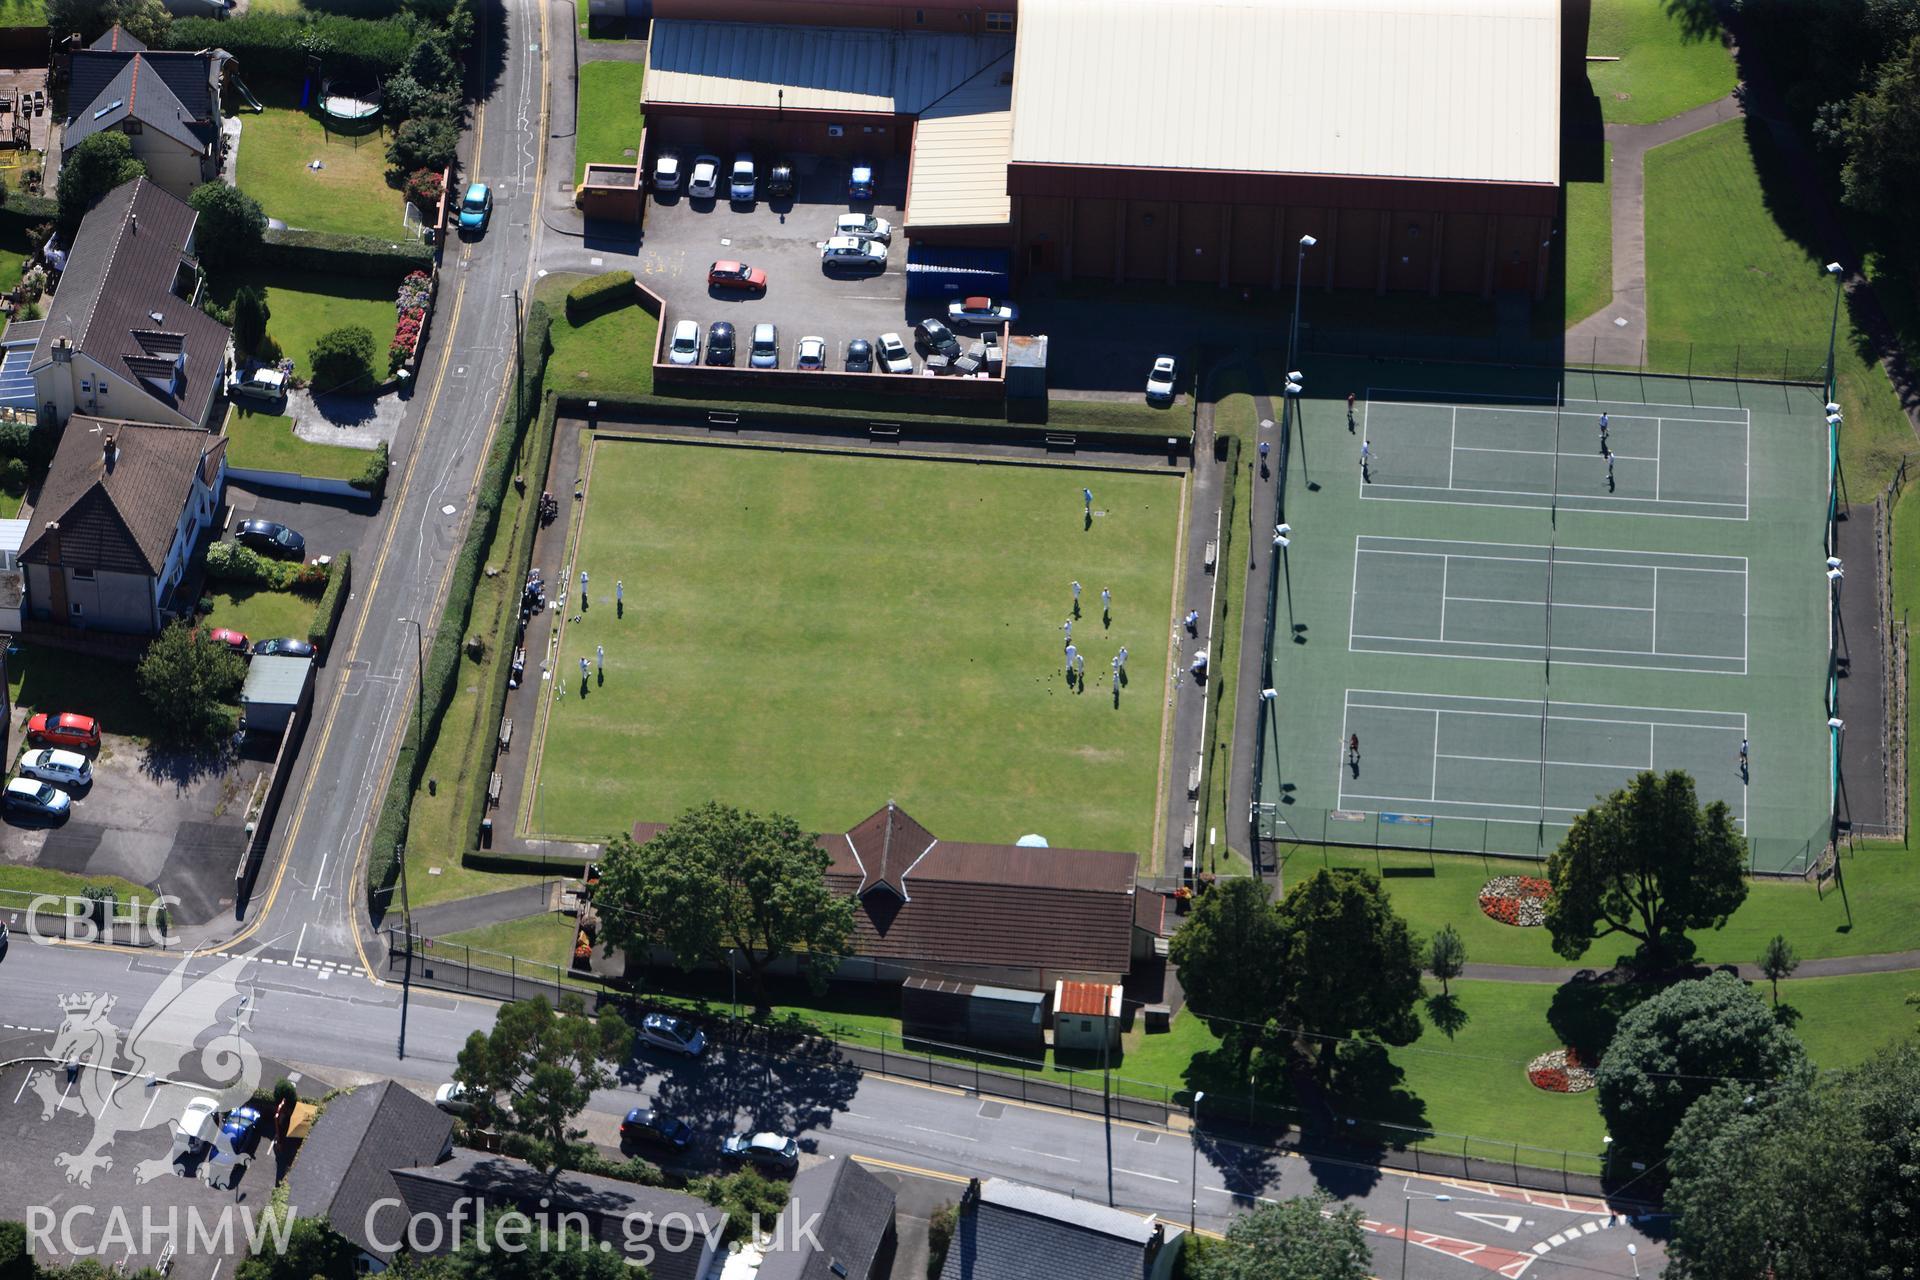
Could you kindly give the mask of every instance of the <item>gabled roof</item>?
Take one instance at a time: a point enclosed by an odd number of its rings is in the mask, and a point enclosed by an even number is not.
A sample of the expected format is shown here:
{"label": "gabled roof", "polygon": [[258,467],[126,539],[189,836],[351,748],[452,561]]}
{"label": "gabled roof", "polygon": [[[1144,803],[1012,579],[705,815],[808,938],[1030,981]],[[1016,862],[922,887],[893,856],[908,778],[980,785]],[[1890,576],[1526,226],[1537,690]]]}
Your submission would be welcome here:
{"label": "gabled roof", "polygon": [[170,137],[191,151],[202,153],[212,144],[208,131],[154,66],[149,65],[148,55],[140,54],[116,59],[121,65],[93,98],[78,104],[78,108],[67,120],[62,139],[63,156],[92,134],[120,127],[128,119],[139,121],[144,127]]}
{"label": "gabled roof", "polygon": [[[191,146],[205,148],[217,137],[219,110],[217,83],[219,66],[231,56],[219,48],[194,51],[151,50],[116,25],[87,48],[75,51],[71,58],[68,96],[69,115],[63,137],[63,151],[69,150],[85,137],[130,116]],[[118,100],[123,104],[115,115],[95,121],[95,114]]]}
{"label": "gabled roof", "polygon": [[998,1179],[990,1179],[969,1190],[939,1280],[1147,1280],[1156,1256],[1178,1230],[1124,1211]]}
{"label": "gabled roof", "polygon": [[[375,1248],[368,1236],[369,1216],[377,1201],[400,1197],[392,1171],[433,1163],[449,1148],[453,1119],[392,1081],[381,1081],[332,1099],[304,1142],[287,1178],[288,1202],[295,1216],[325,1217],[336,1231],[359,1248],[385,1261],[393,1254]],[[389,1242],[403,1233],[393,1228],[401,1215],[395,1207],[379,1225],[379,1234]]]}
{"label": "gabled roof", "polygon": [[[759,1269],[757,1280],[838,1280],[842,1276],[865,1279],[885,1243],[894,1219],[896,1194],[876,1176],[848,1157],[835,1157],[796,1176],[791,1183],[791,1199],[783,1211],[779,1238],[788,1246],[768,1252]],[[811,1221],[811,1234],[799,1229]],[[835,1262],[845,1269],[836,1273]]]}
{"label": "gabled roof", "polygon": [[904,902],[909,896],[906,884],[907,873],[938,842],[928,831],[890,801],[886,806],[853,828],[845,837],[848,848],[861,870],[862,880],[858,891],[862,896],[876,888],[885,889]]}
{"label": "gabled roof", "polygon": [[[227,440],[190,427],[131,423],[74,415],[67,423],[35,506],[23,561],[44,564],[52,562],[52,540],[46,536],[49,524],[59,524],[59,561],[62,566],[159,576],[196,477],[208,484],[217,472]],[[110,437],[114,446],[111,458],[104,447]]]}

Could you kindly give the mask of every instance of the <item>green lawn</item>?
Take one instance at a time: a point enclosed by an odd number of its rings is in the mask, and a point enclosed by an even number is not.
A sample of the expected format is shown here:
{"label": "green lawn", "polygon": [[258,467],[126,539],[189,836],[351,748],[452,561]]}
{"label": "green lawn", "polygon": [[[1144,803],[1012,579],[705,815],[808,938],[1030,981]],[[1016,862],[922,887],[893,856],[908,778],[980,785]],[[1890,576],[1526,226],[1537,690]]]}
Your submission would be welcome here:
{"label": "green lawn", "polygon": [[281,353],[293,359],[296,377],[311,376],[310,351],[315,341],[328,330],[346,325],[366,326],[374,338],[376,375],[384,371],[385,354],[396,332],[395,290],[398,282],[292,272],[251,271],[226,274],[211,284],[209,291],[218,302],[229,304],[238,288],[248,284],[265,289],[269,311],[268,334]]}
{"label": "green lawn", "polygon": [[446,935],[435,938],[437,953],[450,959],[459,955],[454,949],[457,944],[502,955],[473,955],[473,965],[491,968],[506,968],[505,956],[563,968],[569,966],[576,928],[575,917],[557,912],[546,913]]}
{"label": "green lawn", "polygon": [[[1813,1060],[1826,1069],[1856,1065],[1895,1038],[1912,1035],[1920,1018],[1920,1008],[1907,1006],[1906,997],[1920,992],[1920,973],[1908,972],[1790,980],[1780,983],[1779,1003],[1792,1006],[1800,1016],[1794,1027]],[[1762,982],[1755,987],[1765,996],[1770,988]]]}
{"label": "green lawn", "polygon": [[37,713],[75,712],[96,717],[105,732],[146,740],[155,735],[151,711],[137,690],[134,665],[23,641],[16,641],[17,652],[10,652],[6,661],[10,697],[18,718]]}
{"label": "green lawn", "polygon": [[154,898],[155,890],[112,875],[82,875],[36,866],[0,864],[0,910],[21,910],[25,901],[13,898],[13,894],[48,894],[80,896],[88,886],[99,886],[111,889],[122,902],[145,902]]}
{"label": "green lawn", "polygon": [[653,392],[652,356],[657,334],[657,320],[636,304],[599,314],[577,326],[566,317],[565,293],[580,277],[554,275],[540,282],[538,296],[548,304],[552,318],[551,333],[552,348],[547,370],[547,387],[563,395],[591,390],[609,394],[648,395]]}
{"label": "green lawn", "polygon": [[636,154],[643,126],[641,98],[645,64],[637,61],[595,61],[579,66],[575,185],[581,184],[587,163],[639,164]]}
{"label": "green lawn", "polygon": [[0,27],[44,27],[47,21],[44,0],[0,0]]}
{"label": "green lawn", "polygon": [[1568,182],[1566,186],[1565,249],[1565,322],[1569,327],[1607,305],[1612,299],[1612,254],[1610,216],[1612,144],[1602,143],[1600,182]]}
{"label": "green lawn", "polygon": [[291,592],[240,586],[210,581],[203,593],[213,601],[213,611],[203,619],[208,628],[227,628],[239,631],[254,641],[282,637],[305,638],[317,604],[317,598]]}
{"label": "green lawn", "polygon": [[[790,813],[813,830],[843,831],[892,798],[943,839],[1009,842],[1037,830],[1057,845],[1149,852],[1154,825],[1180,484],[1165,473],[1097,473],[1062,467],[999,466],[606,440],[596,447],[578,565],[592,574],[592,607],[563,633],[532,828],[599,839],[638,820],[666,820],[710,798]],[[1086,588],[1075,639],[1084,646],[1089,691],[1072,693],[1063,679],[1061,628],[1076,577]],[[1114,704],[1107,661],[1123,643],[1131,648],[1131,687]],[[606,645],[607,678],[582,690],[576,662]],[[1098,592],[1113,589],[1114,625],[1102,629]],[[1098,515],[1084,528],[1081,488],[1091,486]],[[614,611],[614,580],[625,581],[626,617]],[[563,585],[577,611],[578,582]]]}
{"label": "green lawn", "polygon": [[291,417],[254,412],[236,403],[227,419],[226,432],[229,440],[227,458],[230,467],[288,472],[311,477],[344,480],[355,480],[363,474],[372,456],[371,451],[308,442],[295,436]]}
{"label": "green lawn", "polygon": [[[326,129],[317,110],[300,110],[297,84],[265,81],[249,84],[266,109],[260,113],[243,111],[236,184],[260,202],[266,213],[296,227],[346,234],[398,237],[404,234],[402,194],[386,183],[388,135],[383,128],[345,133]],[[323,166],[316,170],[308,166],[317,159]]]}
{"label": "green lawn", "polygon": [[1653,123],[1723,97],[1736,86],[1735,70],[1715,20],[1706,31],[1688,29],[1704,6],[1675,4],[1668,0],[1593,0],[1588,46],[1589,54],[1619,56],[1618,62],[1587,64],[1588,79],[1601,103],[1603,117],[1607,122],[1636,124]]}
{"label": "green lawn", "polygon": [[[1803,374],[1824,364],[1834,296],[1832,279],[1822,269],[1828,255],[1807,247],[1817,242],[1788,176],[1763,128],[1751,135],[1738,119],[1651,150],[1646,161],[1646,227],[1649,325],[1654,364],[1671,370],[1685,367],[1691,342],[1695,372],[1730,373],[1738,343],[1745,374],[1778,377],[1782,366]],[[1857,336],[1843,307],[1837,348],[1838,398],[1848,418],[1841,442],[1848,483],[1855,494],[1874,494],[1886,480],[1900,454],[1913,449],[1913,435],[1880,365],[1866,361],[1856,348]]]}

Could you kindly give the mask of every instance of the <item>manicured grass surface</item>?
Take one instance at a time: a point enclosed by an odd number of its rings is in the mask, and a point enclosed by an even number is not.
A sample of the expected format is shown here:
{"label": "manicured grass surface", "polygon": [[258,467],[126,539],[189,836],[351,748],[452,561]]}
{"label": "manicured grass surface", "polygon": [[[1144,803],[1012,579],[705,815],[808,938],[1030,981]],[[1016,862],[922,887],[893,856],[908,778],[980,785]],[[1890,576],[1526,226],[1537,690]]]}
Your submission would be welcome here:
{"label": "manicured grass surface", "polygon": [[110,888],[122,902],[149,901],[154,897],[154,890],[113,875],[81,875],[36,866],[0,865],[0,909],[23,909],[26,901],[12,898],[15,893],[72,895],[79,896],[89,885]]}
{"label": "manicured grass surface", "polygon": [[10,493],[0,492],[0,519],[7,519],[16,518],[26,499],[26,494],[24,490],[19,493]]}
{"label": "manicured grass surface", "polygon": [[321,335],[340,326],[357,325],[369,329],[375,342],[375,375],[384,373],[386,353],[396,331],[395,291],[398,281],[383,281],[352,277],[283,272],[253,271],[226,275],[214,282],[209,290],[219,302],[229,305],[239,286],[252,285],[265,289],[269,312],[268,335],[283,354],[293,359],[296,378],[311,377],[311,347]]}
{"label": "manicured grass surface", "polygon": [[[1646,161],[1649,338],[1659,367],[1684,368],[1693,342],[1695,372],[1729,373],[1736,343],[1743,344],[1743,373],[1756,377],[1778,377],[1783,364],[1798,377],[1824,366],[1833,304],[1833,282],[1822,268],[1827,256],[1808,248],[1818,240],[1763,126],[1751,135],[1738,119],[1651,150]],[[1858,338],[1843,307],[1837,349],[1838,397],[1847,417],[1841,445],[1848,484],[1855,493],[1872,494],[1883,485],[1900,453],[1913,449],[1913,436],[1882,369],[1857,351]]]}
{"label": "manicured grass surface", "polygon": [[[1912,1036],[1920,1009],[1905,1004],[1908,996],[1920,992],[1920,973],[1906,972],[1789,980],[1780,983],[1779,999],[1782,1006],[1791,1006],[1800,1015],[1794,1027],[1813,1060],[1826,1069],[1856,1065],[1895,1038]],[[1770,990],[1766,983],[1754,986],[1765,998]]]}
{"label": "manicured grass surface", "polygon": [[[605,440],[596,447],[577,566],[591,572],[592,608],[564,630],[532,828],[596,839],[642,820],[667,820],[710,798],[791,814],[813,830],[842,831],[892,798],[943,839],[1009,842],[1037,830],[1057,845],[1148,852],[1154,825],[1180,487],[1163,473],[1111,473]],[[1063,681],[1061,627],[1075,577],[1086,588],[1075,639],[1086,648],[1087,692],[1072,693]],[[1129,645],[1132,684],[1114,705],[1107,659]],[[607,678],[582,690],[576,662],[607,646]],[[1113,588],[1114,625],[1102,629],[1098,592]],[[1092,487],[1099,516],[1083,529],[1082,486]],[[625,581],[626,616],[615,615],[614,580]],[[576,607],[578,582],[563,584]]]}
{"label": "manicured grass surface", "polygon": [[207,628],[229,628],[243,633],[252,641],[283,637],[305,638],[317,604],[317,597],[296,594],[292,592],[234,586],[230,584],[210,583],[204,593],[213,601],[213,611],[202,620]]}
{"label": "manicured grass surface", "polygon": [[236,404],[229,416],[225,430],[229,438],[227,458],[230,467],[288,472],[313,477],[352,481],[362,475],[372,456],[369,451],[314,443],[296,437],[290,416],[256,413]]}
{"label": "manicured grass surface", "polygon": [[137,690],[134,665],[16,640],[17,652],[9,652],[6,663],[9,692],[18,724],[34,713],[77,712],[95,717],[105,732],[145,739],[154,736],[152,714]]}
{"label": "manicured grass surface", "polygon": [[[1894,505],[1891,557],[1894,613],[1905,620],[1920,604],[1920,499],[1913,496],[1914,488],[1910,485]],[[1910,823],[1920,793],[1915,784],[1920,772],[1916,772],[1912,743],[1912,706],[1909,700],[1907,806]],[[1910,699],[1917,671],[1910,642],[1908,656],[1908,686]]]}
{"label": "manicured grass surface", "polygon": [[1602,143],[1601,182],[1570,182],[1566,183],[1565,254],[1565,323],[1570,326],[1606,306],[1612,299],[1612,256],[1610,215],[1612,144]]}
{"label": "manicured grass surface", "polygon": [[637,152],[643,125],[641,98],[645,63],[632,61],[600,61],[581,64],[578,75],[578,112],[575,184],[582,182],[587,163],[636,164],[640,161],[628,152]]}
{"label": "manicured grass surface", "polygon": [[1658,121],[1722,97],[1733,90],[1736,80],[1734,65],[1722,42],[1718,22],[1710,19],[1708,29],[1689,29],[1705,6],[1672,4],[1669,0],[1593,0],[1588,45],[1590,55],[1618,55],[1619,62],[1587,64],[1587,76],[1601,103],[1603,117],[1607,122],[1642,124]]}
{"label": "manicured grass surface", "polygon": [[575,917],[557,912],[546,913],[436,937],[436,953],[450,959],[460,958],[456,946],[463,945],[482,951],[504,953],[496,956],[474,954],[471,961],[479,967],[505,968],[504,954],[542,964],[565,968],[569,963],[576,927]]}
{"label": "manicured grass surface", "polygon": [[[298,86],[265,81],[249,84],[265,108],[264,112],[243,111],[236,178],[238,186],[259,201],[266,213],[296,227],[346,234],[398,237],[403,234],[403,197],[385,181],[387,133],[384,128],[347,133],[325,129],[317,110],[300,110]],[[318,171],[307,167],[316,159],[323,165]]]}
{"label": "manicured grass surface", "polygon": [[0,0],[0,27],[36,27],[45,26],[47,21],[43,0]]}
{"label": "manicured grass surface", "polygon": [[653,387],[651,359],[657,332],[657,320],[636,304],[598,315],[577,326],[566,317],[565,291],[581,277],[555,274],[541,281],[536,295],[549,306],[552,320],[547,386],[562,395],[594,391],[612,394],[651,395]]}

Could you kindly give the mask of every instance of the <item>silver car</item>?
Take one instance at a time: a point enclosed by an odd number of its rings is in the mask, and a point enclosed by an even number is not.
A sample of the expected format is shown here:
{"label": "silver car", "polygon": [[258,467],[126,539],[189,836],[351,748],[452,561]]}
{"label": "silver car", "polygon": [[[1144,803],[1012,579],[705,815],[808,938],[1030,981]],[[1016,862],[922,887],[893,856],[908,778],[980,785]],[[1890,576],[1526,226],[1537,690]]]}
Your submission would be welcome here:
{"label": "silver car", "polygon": [[0,796],[6,808],[51,816],[63,816],[70,810],[71,800],[67,793],[49,783],[33,778],[16,777],[7,781],[4,791]]}
{"label": "silver car", "polygon": [[712,155],[699,155],[695,160],[689,177],[687,190],[689,197],[697,199],[711,199],[716,196],[719,183],[719,157]]}
{"label": "silver car", "polygon": [[20,776],[57,784],[66,787],[86,788],[91,786],[93,779],[90,762],[85,756],[73,751],[53,748],[27,750],[20,758],[17,770]]}
{"label": "silver car", "polygon": [[870,213],[853,212],[839,215],[836,220],[835,237],[855,237],[890,243],[892,234],[891,223]]}
{"label": "silver car", "polygon": [[913,373],[913,363],[911,355],[899,334],[891,332],[880,335],[878,342],[878,356],[881,364],[887,373],[908,374]]}
{"label": "silver car", "polygon": [[755,325],[752,333],[749,364],[752,368],[778,368],[779,356],[777,329],[773,323],[762,322]]}
{"label": "silver car", "polygon": [[823,266],[863,267],[884,270],[888,255],[887,247],[880,242],[855,236],[836,236],[826,241],[821,250]]}
{"label": "silver car", "polygon": [[669,362],[676,365],[693,365],[698,363],[700,356],[700,331],[698,323],[691,320],[681,320],[676,323],[669,346]]}
{"label": "silver car", "polygon": [[668,1014],[655,1012],[644,1015],[639,1030],[639,1037],[649,1044],[691,1057],[698,1057],[704,1052],[707,1042],[704,1033],[685,1020]]}

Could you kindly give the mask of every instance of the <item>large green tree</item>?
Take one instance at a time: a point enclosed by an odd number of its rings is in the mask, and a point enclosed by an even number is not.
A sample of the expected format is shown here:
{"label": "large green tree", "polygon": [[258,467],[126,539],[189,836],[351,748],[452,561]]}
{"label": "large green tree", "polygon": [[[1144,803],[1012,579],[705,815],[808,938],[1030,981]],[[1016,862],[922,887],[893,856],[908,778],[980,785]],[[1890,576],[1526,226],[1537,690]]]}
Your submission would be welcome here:
{"label": "large green tree", "polygon": [[207,632],[180,621],[164,629],[148,647],[135,669],[138,689],[169,737],[181,742],[204,742],[229,731],[231,724],[228,706],[235,699],[245,678],[245,662],[224,644],[213,640]]}
{"label": "large green tree", "polygon": [[360,1271],[356,1265],[360,1250],[330,1226],[324,1217],[302,1216],[295,1219],[287,1230],[285,1248],[281,1249],[271,1233],[264,1233],[263,1247],[259,1253],[242,1261],[234,1271],[236,1280],[355,1280]]}
{"label": "large green tree", "polygon": [[[554,1203],[535,1217],[513,1209],[487,1211],[484,1221],[465,1234],[455,1250],[429,1257],[404,1252],[386,1274],[398,1280],[648,1280],[648,1268],[628,1261],[620,1251],[605,1248],[576,1223],[562,1222],[568,1206]],[[543,1220],[547,1229],[543,1240],[540,1229]]]}
{"label": "large green tree", "polygon": [[1841,174],[1845,204],[1857,210],[1885,216],[1910,216],[1920,205],[1920,36],[1916,36],[1879,67],[1870,87],[1855,95],[1847,107],[1840,129],[1847,151]]}
{"label": "large green tree", "polygon": [[217,180],[200,185],[190,194],[189,203],[198,215],[194,242],[200,258],[210,268],[244,266],[256,256],[263,241],[267,220],[259,202],[237,188]]}
{"label": "large green tree", "polygon": [[78,226],[88,210],[106,193],[145,174],[145,165],[133,156],[130,139],[119,131],[106,131],[90,135],[77,144],[62,163],[57,184],[57,197],[60,223],[70,229]]}
{"label": "large green tree", "polygon": [[1320,870],[1294,886],[1278,904],[1281,949],[1268,960],[1279,968],[1282,986],[1281,1020],[1304,1033],[1302,1047],[1324,1073],[1331,1070],[1340,1040],[1357,1035],[1375,1037],[1392,1044],[1409,1044],[1421,1034],[1415,1006],[1422,994],[1420,949],[1404,920],[1395,913],[1378,877],[1365,872]]}
{"label": "large green tree", "polygon": [[538,997],[502,1007],[491,1032],[474,1031],[459,1054],[454,1078],[475,1095],[483,1120],[493,1120],[534,1140],[530,1161],[546,1172],[566,1167],[585,1132],[573,1124],[596,1090],[607,1087],[631,1052],[632,1030],[619,1016],[608,1011],[589,1018],[579,995],[567,994],[557,1009]]}
{"label": "large green tree", "polygon": [[1719,972],[1704,978],[1673,984],[1623,1015],[1596,1071],[1597,1098],[1619,1157],[1652,1166],[1664,1156],[1670,1139],[1690,1106],[1723,1080],[1738,1081],[1750,1090],[1793,1073],[1806,1061],[1799,1040],[1777,1020],[1764,1000],[1742,979],[1733,973]]}
{"label": "large green tree", "polygon": [[1190,1008],[1208,1023],[1243,1069],[1263,1029],[1279,1008],[1282,979],[1274,960],[1283,945],[1279,918],[1264,883],[1254,877],[1237,877],[1219,882],[1194,900],[1191,913],[1169,941],[1169,957],[1178,974]]}
{"label": "large green tree", "polygon": [[245,285],[235,291],[232,306],[232,332],[235,345],[243,354],[259,356],[265,344],[271,313],[264,290],[255,285]]}
{"label": "large green tree", "polygon": [[806,952],[806,975],[822,991],[842,958],[850,953],[854,921],[854,902],[833,892],[824,880],[830,856],[787,814],[761,815],[711,801],[686,813],[643,845],[621,833],[608,846],[596,899],[608,944],[638,956],[656,941],[668,948],[681,968],[727,961],[730,949],[746,964],[757,1009],[770,1009],[765,979],[770,966],[785,956]]}
{"label": "large green tree", "polygon": [[1682,771],[1659,775],[1646,771],[1578,817],[1546,866],[1553,888],[1544,919],[1556,953],[1577,960],[1597,939],[1618,934],[1638,940],[1640,962],[1659,969],[1691,954],[1686,930],[1722,926],[1747,895],[1745,844],[1724,801],[1698,805],[1693,780]]}
{"label": "large green tree", "polygon": [[1334,1208],[1331,1198],[1322,1191],[1264,1205],[1236,1219],[1224,1240],[1197,1251],[1187,1270],[1190,1280],[1367,1280],[1371,1258],[1360,1210],[1352,1205]]}
{"label": "large green tree", "polygon": [[312,390],[317,394],[339,393],[348,394],[369,391],[373,384],[373,362],[375,346],[371,332],[365,326],[345,325],[326,331],[315,340],[309,354]]}
{"label": "large green tree", "polygon": [[164,48],[171,17],[161,0],[46,0],[45,7],[48,26],[56,38],[72,33],[79,34],[83,44],[90,44],[113,25],[120,25],[137,40],[151,48]]}

